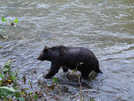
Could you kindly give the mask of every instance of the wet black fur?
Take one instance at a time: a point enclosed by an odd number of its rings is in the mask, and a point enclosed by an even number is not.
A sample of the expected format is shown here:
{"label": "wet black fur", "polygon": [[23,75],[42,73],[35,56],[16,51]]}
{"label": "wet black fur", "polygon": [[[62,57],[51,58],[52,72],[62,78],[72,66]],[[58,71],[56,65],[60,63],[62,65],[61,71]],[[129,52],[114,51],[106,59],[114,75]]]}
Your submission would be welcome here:
{"label": "wet black fur", "polygon": [[85,79],[87,79],[89,74],[91,71],[95,71],[97,73],[101,73],[101,72],[99,68],[99,64],[98,60],[94,54],[93,52],[86,48],[80,47],[72,47],[58,46],[54,46],[56,47],[48,48],[45,47],[38,58],[38,60],[45,61],[43,60],[51,61],[51,67],[49,73],[44,77],[46,78],[50,78],[54,76],[58,71],[61,67],[65,73],[66,72],[69,70],[67,69],[76,69],[81,72],[82,77]]}

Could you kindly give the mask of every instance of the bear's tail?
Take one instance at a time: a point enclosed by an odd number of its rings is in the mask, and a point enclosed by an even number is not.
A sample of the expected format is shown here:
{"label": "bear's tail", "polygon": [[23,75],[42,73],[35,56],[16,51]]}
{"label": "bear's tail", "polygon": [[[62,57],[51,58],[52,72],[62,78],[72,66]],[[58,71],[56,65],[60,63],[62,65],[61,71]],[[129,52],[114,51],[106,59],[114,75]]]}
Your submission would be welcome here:
{"label": "bear's tail", "polygon": [[99,69],[98,69],[94,71],[97,73],[104,73]]}
{"label": "bear's tail", "polygon": [[93,70],[97,73],[104,73],[100,70],[99,65],[100,64],[97,64],[95,70]]}

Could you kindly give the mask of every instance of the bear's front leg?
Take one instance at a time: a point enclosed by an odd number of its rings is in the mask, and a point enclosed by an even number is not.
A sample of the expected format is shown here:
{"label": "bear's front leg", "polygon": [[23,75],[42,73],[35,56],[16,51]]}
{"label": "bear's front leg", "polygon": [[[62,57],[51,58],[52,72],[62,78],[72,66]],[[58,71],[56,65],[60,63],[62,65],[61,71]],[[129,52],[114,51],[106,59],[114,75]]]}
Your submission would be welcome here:
{"label": "bear's front leg", "polygon": [[52,63],[50,70],[46,76],[44,77],[47,79],[49,79],[53,77],[58,71],[60,67],[60,66],[54,63]]}

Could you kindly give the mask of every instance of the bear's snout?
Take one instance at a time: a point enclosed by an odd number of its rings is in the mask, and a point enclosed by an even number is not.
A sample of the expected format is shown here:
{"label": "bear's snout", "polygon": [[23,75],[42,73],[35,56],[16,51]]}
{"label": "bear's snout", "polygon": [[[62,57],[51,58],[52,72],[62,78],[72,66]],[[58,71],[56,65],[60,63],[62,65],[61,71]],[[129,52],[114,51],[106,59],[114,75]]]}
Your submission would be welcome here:
{"label": "bear's snout", "polygon": [[37,60],[43,61],[44,59],[40,56],[36,58],[38,59]]}

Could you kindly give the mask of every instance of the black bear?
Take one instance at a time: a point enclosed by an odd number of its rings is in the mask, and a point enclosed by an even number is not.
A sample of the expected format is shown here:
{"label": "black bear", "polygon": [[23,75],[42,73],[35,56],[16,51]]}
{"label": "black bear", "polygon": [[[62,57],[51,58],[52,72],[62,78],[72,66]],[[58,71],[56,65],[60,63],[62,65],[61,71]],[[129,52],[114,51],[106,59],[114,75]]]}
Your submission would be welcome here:
{"label": "black bear", "polygon": [[98,60],[94,54],[93,52],[86,48],[80,47],[72,47],[60,46],[57,46],[49,48],[46,47],[44,48],[40,55],[37,59],[42,61],[44,60],[51,61],[51,67],[49,73],[44,77],[48,79],[52,77],[57,73],[61,66],[64,72],[67,72],[68,70],[69,69],[75,69],[81,72],[81,74],[82,78],[87,79],[88,79],[88,76],[91,71],[95,71],[97,73],[102,73],[99,68],[99,64]]}

